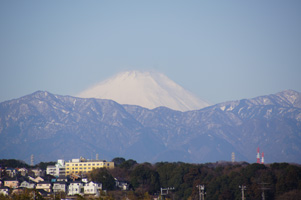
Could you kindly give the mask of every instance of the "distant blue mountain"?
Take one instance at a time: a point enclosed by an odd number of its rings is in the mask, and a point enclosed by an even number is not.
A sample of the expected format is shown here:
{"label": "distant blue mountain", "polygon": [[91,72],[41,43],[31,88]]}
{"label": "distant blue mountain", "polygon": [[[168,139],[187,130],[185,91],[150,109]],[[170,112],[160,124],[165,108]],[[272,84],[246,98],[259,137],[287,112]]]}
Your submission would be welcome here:
{"label": "distant blue mountain", "polygon": [[199,110],[183,112],[171,110],[165,107],[161,107],[150,110],[139,106],[131,105],[122,105],[110,100],[93,99],[56,95],[43,91],[39,91],[21,98],[0,103],[0,158],[15,158],[29,162],[31,153],[35,156],[35,162],[76,158],[81,156],[94,159],[97,153],[101,159],[111,159],[115,157],[122,157],[134,159],[139,162],[180,161],[194,163],[215,162],[221,160],[231,160],[231,153],[234,152],[237,161],[256,162],[256,150],[258,146],[264,152],[266,162],[290,162],[301,163],[301,96],[299,92],[288,90],[276,94],[222,103]]}

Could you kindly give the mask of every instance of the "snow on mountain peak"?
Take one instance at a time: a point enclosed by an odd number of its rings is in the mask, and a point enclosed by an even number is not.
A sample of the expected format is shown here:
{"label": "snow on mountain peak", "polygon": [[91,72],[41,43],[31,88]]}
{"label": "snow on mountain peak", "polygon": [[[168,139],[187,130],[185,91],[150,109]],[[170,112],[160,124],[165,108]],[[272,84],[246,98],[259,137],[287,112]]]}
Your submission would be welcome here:
{"label": "snow on mountain peak", "polygon": [[111,78],[101,82],[90,88],[82,92],[77,96],[84,98],[91,98],[110,99],[122,104],[138,105],[147,108],[152,109],[157,107],[164,106],[174,110],[184,111],[201,109],[210,105],[206,101],[201,100],[191,93],[180,86],[163,74],[156,72],[125,71]]}

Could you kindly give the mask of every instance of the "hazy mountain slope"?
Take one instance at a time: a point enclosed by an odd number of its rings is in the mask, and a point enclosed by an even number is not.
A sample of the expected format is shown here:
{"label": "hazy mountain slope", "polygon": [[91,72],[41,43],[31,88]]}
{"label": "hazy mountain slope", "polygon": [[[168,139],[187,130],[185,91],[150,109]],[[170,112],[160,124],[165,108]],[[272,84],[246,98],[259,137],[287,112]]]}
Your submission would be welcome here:
{"label": "hazy mountain slope", "polygon": [[[46,92],[37,92],[33,94],[23,97],[19,99],[6,102],[0,104],[1,115],[0,113],[0,129],[0,152],[8,157],[16,157],[26,158],[31,154],[35,154],[37,159],[55,159],[59,156],[63,155],[67,157],[79,155],[92,156],[94,157],[96,153],[105,154],[106,157],[111,156],[111,152],[119,152],[123,150],[120,146],[127,147],[136,141],[139,134],[138,130],[144,127],[127,113],[122,106],[113,101],[107,100],[85,99],[70,97],[56,96]],[[24,149],[21,151],[15,151],[14,147],[20,149]],[[34,150],[39,148],[39,152]]]}
{"label": "hazy mountain slope", "polygon": [[[238,159],[242,159],[250,161],[255,160],[256,148],[259,147],[265,152],[267,161],[278,161],[282,159],[292,162],[301,161],[298,157],[301,153],[300,144],[301,146],[301,126],[300,122],[301,118],[301,109],[294,106],[296,102],[300,101],[300,93],[288,90],[277,94],[259,97],[248,100],[243,100],[224,103],[219,104],[196,111],[183,112],[176,112],[163,108],[149,110],[133,106],[125,106],[125,109],[130,113],[144,126],[155,128],[163,135],[162,140],[171,146],[184,146],[188,144],[186,150],[192,158],[196,158],[204,154],[204,146],[210,144],[208,149],[212,151],[219,151],[222,149],[220,153],[215,152],[212,157],[207,156],[205,160],[212,159],[218,159],[217,155],[228,155],[230,159],[231,150],[235,152]],[[204,145],[196,148],[200,142]],[[188,150],[194,147],[194,151]],[[215,141],[214,145],[209,142]],[[224,148],[219,147],[224,144]]]}
{"label": "hazy mountain slope", "polygon": [[0,158],[16,158],[29,161],[31,153],[35,155],[36,160],[55,160],[60,158],[69,159],[81,156],[89,158],[94,158],[97,152],[102,159],[111,159],[118,156],[135,159],[141,162],[172,161],[199,162],[214,162],[218,160],[230,160],[232,151],[236,153],[236,159],[251,162],[256,162],[256,148],[260,147],[265,153],[267,162],[296,162],[301,163],[301,122],[300,93],[288,90],[272,95],[268,95],[254,98],[222,103],[199,110],[185,112],[175,111],[165,107],[160,107],[152,110],[138,106],[130,105],[122,105],[110,100],[76,98],[76,97],[54,95],[47,92],[37,92],[18,99],[0,103]]}
{"label": "hazy mountain slope", "polygon": [[210,105],[206,102],[201,100],[191,93],[175,83],[163,74],[152,72],[129,71],[129,72],[120,73],[114,77],[104,81],[80,93],[78,96],[85,98],[90,98],[111,99],[121,104],[139,105],[143,107],[152,109],[158,107],[163,106],[171,108],[171,109],[183,111],[201,109]]}

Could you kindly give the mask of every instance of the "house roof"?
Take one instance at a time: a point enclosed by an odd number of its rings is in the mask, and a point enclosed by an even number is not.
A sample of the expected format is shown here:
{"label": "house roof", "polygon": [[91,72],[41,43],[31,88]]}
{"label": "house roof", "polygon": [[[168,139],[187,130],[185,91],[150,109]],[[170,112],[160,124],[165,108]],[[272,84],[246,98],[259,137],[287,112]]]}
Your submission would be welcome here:
{"label": "house roof", "polygon": [[83,184],[83,182],[81,181],[71,181],[70,184],[76,183],[80,183]]}
{"label": "house roof", "polygon": [[15,178],[8,178],[4,180],[4,182],[11,181],[19,181]]}
{"label": "house roof", "polygon": [[53,184],[67,184],[67,182],[63,181],[58,181]]}
{"label": "house roof", "polygon": [[37,190],[42,196],[46,196],[47,195],[51,193],[44,191],[46,190],[41,189],[37,189]]}
{"label": "house roof", "polygon": [[41,181],[37,184],[51,184],[51,182],[47,181]]}

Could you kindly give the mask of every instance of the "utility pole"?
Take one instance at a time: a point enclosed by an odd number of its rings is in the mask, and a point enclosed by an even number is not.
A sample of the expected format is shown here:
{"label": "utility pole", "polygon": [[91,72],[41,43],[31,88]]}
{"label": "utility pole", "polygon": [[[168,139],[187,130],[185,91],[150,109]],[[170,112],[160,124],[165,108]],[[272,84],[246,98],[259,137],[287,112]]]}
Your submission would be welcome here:
{"label": "utility pole", "polygon": [[[167,195],[169,190],[174,190],[174,187],[169,187],[167,188],[161,188],[161,200],[162,198],[162,197]],[[165,197],[164,198],[165,200]]]}
{"label": "utility pole", "polygon": [[245,200],[244,194],[244,190],[246,190],[246,186],[242,185],[238,187],[241,188],[242,194],[242,200]]}
{"label": "utility pole", "polygon": [[205,186],[203,185],[198,185],[196,186],[199,190],[199,200],[205,200],[204,196],[205,192],[204,194]]}
{"label": "utility pole", "polygon": [[260,189],[262,190],[262,194],[261,197],[262,195],[262,200],[265,200],[265,190],[267,190],[271,189],[264,186],[270,184],[268,183],[258,183],[262,186],[261,187]]}

